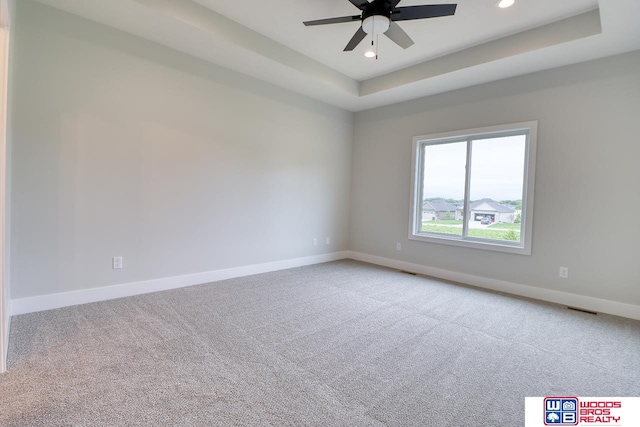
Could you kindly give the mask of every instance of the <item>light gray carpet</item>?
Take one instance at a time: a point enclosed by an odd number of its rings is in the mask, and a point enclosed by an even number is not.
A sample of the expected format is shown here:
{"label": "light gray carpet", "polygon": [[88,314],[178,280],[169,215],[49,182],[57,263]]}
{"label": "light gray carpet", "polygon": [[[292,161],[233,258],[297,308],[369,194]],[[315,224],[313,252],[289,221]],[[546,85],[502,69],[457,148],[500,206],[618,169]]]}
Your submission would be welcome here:
{"label": "light gray carpet", "polygon": [[176,290],[13,317],[10,344],[10,372],[0,377],[0,426],[74,425],[89,426],[143,425],[260,426],[519,426],[524,424],[524,397],[555,395],[602,396],[640,396],[640,322],[602,315],[596,316],[570,311],[563,307],[492,293],[351,261],[340,261]]}

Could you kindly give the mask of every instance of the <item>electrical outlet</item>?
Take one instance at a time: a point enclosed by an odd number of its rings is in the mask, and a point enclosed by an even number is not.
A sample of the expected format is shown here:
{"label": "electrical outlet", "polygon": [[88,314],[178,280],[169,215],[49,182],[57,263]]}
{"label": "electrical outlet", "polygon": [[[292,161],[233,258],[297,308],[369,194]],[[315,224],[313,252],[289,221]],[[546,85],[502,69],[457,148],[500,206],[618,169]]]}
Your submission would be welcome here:
{"label": "electrical outlet", "polygon": [[401,250],[401,246],[402,247],[400,242],[396,243],[396,250],[399,251]]}
{"label": "electrical outlet", "polygon": [[112,268],[115,269],[122,269],[123,267],[123,257],[121,256],[117,256],[119,257],[113,257],[112,260]]}
{"label": "electrical outlet", "polygon": [[330,245],[330,237],[327,236],[325,239],[325,243],[326,245]]}
{"label": "electrical outlet", "polygon": [[312,240],[312,244],[314,247],[318,245],[318,240],[317,238],[313,238]]}
{"label": "electrical outlet", "polygon": [[567,267],[560,267],[559,272],[559,277],[565,279],[569,278],[568,277],[569,271]]}

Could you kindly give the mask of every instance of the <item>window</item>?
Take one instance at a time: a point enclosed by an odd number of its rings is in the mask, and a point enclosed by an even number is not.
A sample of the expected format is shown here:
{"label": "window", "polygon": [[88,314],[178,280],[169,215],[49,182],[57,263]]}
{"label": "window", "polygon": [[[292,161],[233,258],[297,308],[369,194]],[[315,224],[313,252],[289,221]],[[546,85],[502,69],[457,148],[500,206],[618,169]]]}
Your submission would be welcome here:
{"label": "window", "polygon": [[531,242],[537,121],[415,137],[413,143],[412,200],[409,239],[416,240],[529,255],[531,252]]}

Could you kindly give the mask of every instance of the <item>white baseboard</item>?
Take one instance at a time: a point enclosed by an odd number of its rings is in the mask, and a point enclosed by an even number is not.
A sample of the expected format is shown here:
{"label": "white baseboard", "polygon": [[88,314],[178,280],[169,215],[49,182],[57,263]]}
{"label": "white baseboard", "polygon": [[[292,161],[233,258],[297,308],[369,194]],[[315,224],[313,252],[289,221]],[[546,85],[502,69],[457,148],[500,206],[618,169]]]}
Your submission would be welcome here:
{"label": "white baseboard", "polygon": [[2,344],[4,346],[3,351],[0,351],[2,358],[0,361],[0,373],[6,372],[7,368],[7,360],[9,345],[10,326],[11,320],[11,301],[6,301],[6,308],[5,306],[6,313],[2,313],[5,317],[4,322],[4,340]]}
{"label": "white baseboard", "polygon": [[76,305],[113,299],[190,286],[202,284],[240,277],[333,261],[348,258],[348,251],[325,254],[252,265],[212,271],[150,280],[99,287],[67,292],[15,299],[10,301],[11,315],[17,315],[42,311]]}
{"label": "white baseboard", "polygon": [[[234,278],[338,260],[348,258],[369,263],[425,275],[478,287],[589,310],[640,320],[640,306],[514,283],[401,261],[353,251],[345,251],[247,266],[151,280],[128,283],[61,293],[51,294],[27,298],[13,299],[8,302],[8,312],[12,315],[17,315],[106,300],[196,285]],[[7,323],[7,345],[10,319]]]}
{"label": "white baseboard", "polygon": [[8,353],[10,337],[10,331],[12,307],[12,303],[9,299],[6,304],[6,308],[8,315],[6,315],[5,324],[5,352],[4,354],[6,359]]}
{"label": "white baseboard", "polygon": [[358,252],[350,251],[348,257],[355,260],[411,272],[478,287],[511,294],[559,304],[633,319],[640,320],[640,306],[574,294],[543,288],[509,282],[488,278],[417,264],[381,257]]}

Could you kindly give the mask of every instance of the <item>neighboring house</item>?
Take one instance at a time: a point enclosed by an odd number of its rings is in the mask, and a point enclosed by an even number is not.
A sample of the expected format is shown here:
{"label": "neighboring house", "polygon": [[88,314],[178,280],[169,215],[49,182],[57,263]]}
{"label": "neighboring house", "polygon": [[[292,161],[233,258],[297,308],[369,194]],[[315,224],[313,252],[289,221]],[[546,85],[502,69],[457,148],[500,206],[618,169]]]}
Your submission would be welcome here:
{"label": "neighboring house", "polygon": [[462,209],[444,200],[439,199],[435,200],[425,201],[423,205],[422,220],[425,221],[452,219],[462,219]]}
{"label": "neighboring house", "polygon": [[509,223],[514,223],[516,215],[515,212],[515,208],[511,206],[501,204],[491,199],[486,198],[471,203],[469,206],[470,216],[470,220],[476,221],[480,221],[485,217],[489,217],[492,223],[498,222]]}

